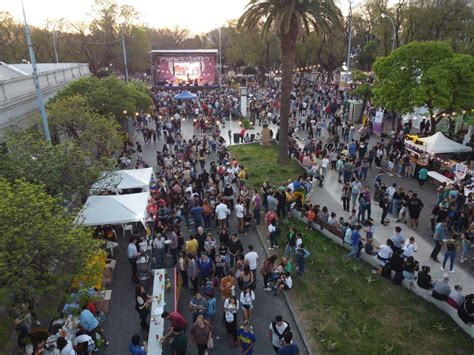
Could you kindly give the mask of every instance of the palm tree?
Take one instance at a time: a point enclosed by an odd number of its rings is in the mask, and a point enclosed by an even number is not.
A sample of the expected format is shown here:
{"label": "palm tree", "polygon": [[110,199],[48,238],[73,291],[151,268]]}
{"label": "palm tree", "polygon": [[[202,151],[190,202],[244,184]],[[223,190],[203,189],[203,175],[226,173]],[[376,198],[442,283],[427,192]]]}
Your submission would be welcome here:
{"label": "palm tree", "polygon": [[282,58],[282,73],[280,119],[278,163],[283,164],[288,164],[288,126],[290,110],[290,95],[293,84],[293,71],[295,67],[295,52],[297,39],[304,34],[309,34],[312,30],[327,29],[331,23],[339,23],[341,16],[339,8],[335,5],[334,0],[250,0],[245,11],[241,16],[238,22],[238,26],[249,31],[255,30],[263,22],[263,34],[268,33],[271,28],[275,28],[280,39]]}

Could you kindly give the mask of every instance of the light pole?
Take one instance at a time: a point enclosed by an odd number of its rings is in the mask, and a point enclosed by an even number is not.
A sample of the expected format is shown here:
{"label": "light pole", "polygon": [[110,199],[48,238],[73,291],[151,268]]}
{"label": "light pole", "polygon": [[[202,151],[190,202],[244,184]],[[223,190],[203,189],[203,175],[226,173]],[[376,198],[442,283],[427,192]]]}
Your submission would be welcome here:
{"label": "light pole", "polygon": [[218,59],[219,63],[219,86],[222,86],[222,41],[221,30],[220,26],[218,31],[219,39],[219,55]]}
{"label": "light pole", "polygon": [[123,30],[124,25],[122,25],[121,28],[121,38],[123,50],[123,56],[125,71],[125,78],[127,84],[129,82],[128,69],[128,64],[126,51],[124,35],[124,28]]}
{"label": "light pole", "polygon": [[56,28],[57,24],[64,20],[64,18],[62,18],[55,22],[55,23],[53,27],[52,33],[53,39],[53,45],[55,57],[56,63],[59,63],[57,50],[56,41]]}
{"label": "light pole", "polygon": [[43,126],[46,141],[51,145],[51,139],[48,122],[47,115],[45,109],[44,102],[39,81],[37,71],[35,55],[33,49],[32,44],[29,27],[27,23],[23,0],[21,2],[23,15],[24,19],[25,29],[25,34],[27,42],[31,64],[33,70],[32,74],[36,90],[36,94]]}
{"label": "light pole", "polygon": [[352,40],[352,1],[349,1],[349,5],[348,24],[349,28],[348,47],[347,59],[346,61],[347,71],[351,70],[350,69],[351,52]]}
{"label": "light pole", "polygon": [[396,31],[394,22],[391,16],[388,15],[384,13],[381,13],[381,17],[384,18],[388,18],[390,20],[392,27],[393,32],[392,37],[392,53],[395,49]]}

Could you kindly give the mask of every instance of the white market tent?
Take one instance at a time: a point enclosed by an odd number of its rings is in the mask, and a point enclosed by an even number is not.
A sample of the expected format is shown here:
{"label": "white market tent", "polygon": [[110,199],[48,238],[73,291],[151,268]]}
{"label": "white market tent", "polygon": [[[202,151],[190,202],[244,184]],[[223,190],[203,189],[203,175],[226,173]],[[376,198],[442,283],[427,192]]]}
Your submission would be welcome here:
{"label": "white market tent", "polygon": [[146,219],[149,196],[148,192],[120,195],[112,195],[90,196],[87,200],[76,220],[76,223],[88,226],[111,224],[123,224],[142,221]]}
{"label": "white market tent", "polygon": [[[472,148],[448,139],[442,132],[438,132],[433,135],[428,137],[420,138],[418,139],[423,142],[423,149],[428,153],[432,154],[455,153],[471,152]],[[411,146],[418,148],[422,147],[421,146],[407,140],[406,143]]]}
{"label": "white market tent", "polygon": [[109,191],[115,193],[119,193],[119,191],[127,189],[134,189],[139,188],[143,191],[149,191],[150,182],[153,175],[153,168],[144,168],[142,169],[138,169],[120,170],[112,172],[103,172],[100,180],[95,183],[90,190],[91,194],[97,194],[100,192],[104,192]]}

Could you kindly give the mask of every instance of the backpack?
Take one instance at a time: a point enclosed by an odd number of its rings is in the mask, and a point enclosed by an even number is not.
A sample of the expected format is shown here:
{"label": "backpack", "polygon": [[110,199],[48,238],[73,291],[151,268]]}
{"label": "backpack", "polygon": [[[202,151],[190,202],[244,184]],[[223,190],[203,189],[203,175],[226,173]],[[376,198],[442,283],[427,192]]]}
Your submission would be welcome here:
{"label": "backpack", "polygon": [[287,326],[283,332],[281,333],[280,334],[276,326],[276,321],[273,321],[272,324],[272,328],[274,333],[281,339],[283,339],[283,338],[286,333],[291,331],[291,328],[289,323],[285,322],[287,325]]}

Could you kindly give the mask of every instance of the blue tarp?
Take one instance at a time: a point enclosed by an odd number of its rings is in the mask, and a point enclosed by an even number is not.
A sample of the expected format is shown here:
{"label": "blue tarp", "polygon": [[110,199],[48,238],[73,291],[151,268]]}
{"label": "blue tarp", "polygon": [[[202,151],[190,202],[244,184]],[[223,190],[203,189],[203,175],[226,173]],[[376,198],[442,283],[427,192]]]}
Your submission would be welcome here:
{"label": "blue tarp", "polygon": [[187,91],[183,91],[183,92],[175,96],[174,99],[185,100],[192,100],[197,98],[197,96]]}

